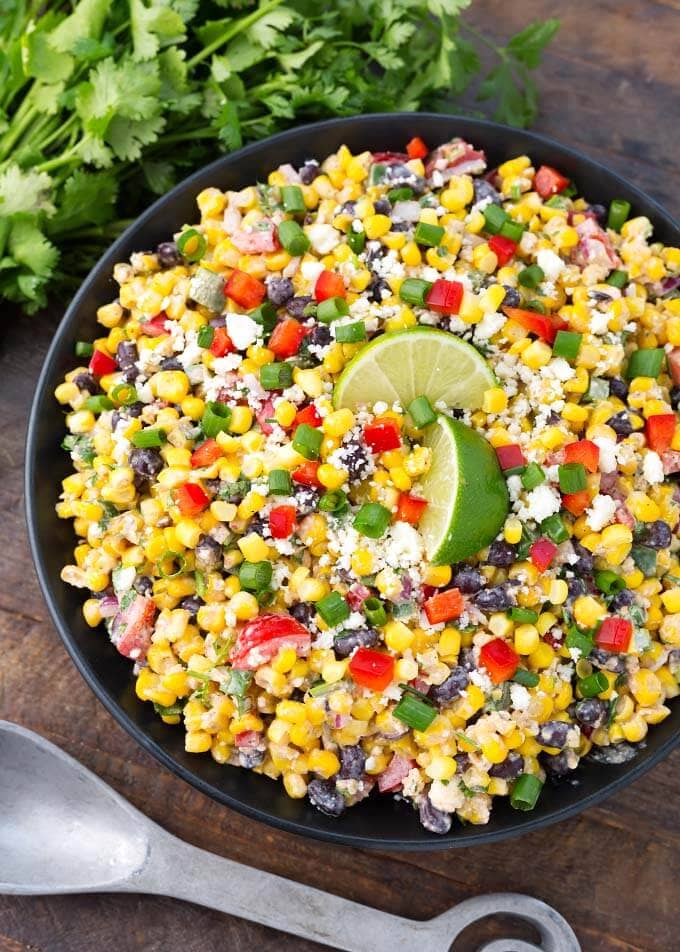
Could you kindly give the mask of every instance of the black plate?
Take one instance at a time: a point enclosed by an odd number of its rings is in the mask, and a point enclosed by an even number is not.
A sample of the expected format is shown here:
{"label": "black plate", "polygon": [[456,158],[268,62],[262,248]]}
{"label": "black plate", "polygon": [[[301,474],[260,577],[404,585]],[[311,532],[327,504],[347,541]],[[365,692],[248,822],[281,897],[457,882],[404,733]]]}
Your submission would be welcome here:
{"label": "black plate", "polygon": [[63,413],[53,397],[54,388],[77,363],[73,355],[76,340],[98,337],[95,309],[116,297],[117,288],[111,276],[114,263],[127,260],[132,251],[153,248],[186,223],[196,220],[195,195],[208,185],[233,190],[262,180],[282,162],[297,164],[312,156],[321,160],[344,143],[354,152],[400,149],[415,134],[433,146],[459,135],[486,151],[490,166],[526,152],[535,164],[552,164],[573,179],[587,199],[604,204],[619,196],[631,201],[634,213],[648,216],[654,224],[656,238],[670,245],[680,245],[679,229],[670,216],[648,196],[589,158],[542,136],[480,120],[432,114],[399,113],[340,119],[294,129],[220,159],[190,177],[153,205],[116,242],[93,269],[74,298],[56,334],[38,383],[28,429],[25,491],[30,542],[39,580],[53,620],[79,671],[108,710],[136,741],[168,768],[206,794],[243,813],[288,831],[352,846],[398,849],[438,849],[492,842],[562,820],[598,802],[635,779],[667,755],[680,739],[680,705],[664,722],[651,728],[645,747],[633,761],[623,766],[582,765],[576,773],[577,785],[546,786],[536,809],[528,814],[511,810],[506,799],[496,798],[488,826],[454,825],[449,835],[441,837],[423,830],[413,809],[390,798],[372,797],[333,821],[303,801],[288,799],[279,783],[245,770],[217,765],[210,757],[184,753],[183,730],[162,724],[150,705],[135,698],[130,662],[117,654],[102,631],[92,632],[81,616],[82,593],[59,581],[62,565],[71,561],[74,538],[70,522],[57,519],[54,510],[62,478],[68,474],[70,460],[60,446],[64,433]]}

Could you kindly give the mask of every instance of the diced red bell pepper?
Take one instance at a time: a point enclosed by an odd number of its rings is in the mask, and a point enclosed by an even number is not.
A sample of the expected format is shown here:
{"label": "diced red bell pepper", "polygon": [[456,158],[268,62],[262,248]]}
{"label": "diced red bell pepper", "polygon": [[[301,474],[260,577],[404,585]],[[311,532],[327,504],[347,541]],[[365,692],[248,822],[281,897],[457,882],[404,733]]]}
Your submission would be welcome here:
{"label": "diced red bell pepper", "polygon": [[483,645],[480,652],[480,662],[487,670],[492,681],[498,684],[511,678],[516,672],[519,665],[519,656],[511,646],[500,638],[496,638]]}
{"label": "diced red bell pepper", "polygon": [[176,501],[182,515],[191,518],[195,517],[207,508],[210,503],[210,498],[198,484],[188,482],[179,486],[176,493]]}
{"label": "diced red bell pepper", "polygon": [[285,358],[293,356],[298,353],[299,349],[306,334],[305,328],[296,320],[292,318],[286,318],[278,323],[274,328],[267,346],[278,358]]}
{"label": "diced red bell pepper", "polygon": [[262,732],[253,730],[244,730],[246,731],[241,731],[234,735],[234,745],[240,749],[252,749],[257,748],[259,744],[263,741],[263,736]]}
{"label": "diced red bell pepper", "polygon": [[165,324],[168,319],[165,312],[161,311],[148,321],[140,325],[140,331],[145,335],[151,337],[158,337],[168,333]]}
{"label": "diced red bell pepper", "polygon": [[556,316],[541,314],[537,312],[521,308],[503,307],[502,309],[508,318],[518,323],[528,331],[551,345],[554,341],[558,330],[563,329],[568,325]]}
{"label": "diced red bell pepper", "polygon": [[562,495],[562,506],[573,515],[577,517],[583,514],[590,504],[591,499],[590,492],[586,489],[574,493]]}
{"label": "diced red bell pepper", "polygon": [[421,138],[416,136],[409,141],[406,146],[406,151],[409,159],[423,159],[428,155],[429,149]]}
{"label": "diced red bell pepper", "polygon": [[125,609],[114,617],[111,632],[111,640],[121,655],[143,663],[151,643],[157,607],[153,599],[147,596],[137,595]]}
{"label": "diced red bell pepper", "polygon": [[252,310],[261,304],[266,294],[266,288],[263,282],[242,271],[235,269],[227,280],[225,287],[225,295],[246,310]]}
{"label": "diced red bell pepper", "polygon": [[426,297],[425,302],[428,308],[436,312],[449,315],[458,314],[463,296],[464,288],[460,282],[441,279],[436,279]]}
{"label": "diced red bell pepper", "polygon": [[680,347],[675,347],[667,356],[668,371],[675,385],[680,387]]}
{"label": "diced red bell pepper", "polygon": [[616,652],[620,653],[627,652],[632,634],[632,624],[629,620],[618,617],[607,617],[603,621],[596,634],[595,639],[597,646],[611,652]]}
{"label": "diced red bell pepper", "polygon": [[295,425],[306,424],[313,427],[319,427],[322,423],[322,419],[316,408],[312,403],[297,412],[295,419]]}
{"label": "diced red bell pepper", "polygon": [[536,190],[542,198],[547,199],[553,195],[563,191],[569,185],[570,180],[564,176],[558,171],[551,166],[543,165],[539,167],[534,178],[534,185]]}
{"label": "diced red bell pepper", "polygon": [[418,523],[428,504],[426,500],[410,494],[402,492],[399,497],[396,518],[397,520],[409,523],[414,525]]}
{"label": "diced red bell pepper", "polygon": [[659,414],[648,417],[646,421],[646,437],[648,446],[654,451],[658,453],[662,453],[670,448],[675,433],[676,423],[677,423],[675,414],[672,413],[668,414]]}
{"label": "diced red bell pepper", "polygon": [[269,526],[272,537],[278,539],[285,539],[290,537],[295,529],[296,519],[296,507],[291,505],[282,505],[271,509],[269,515]]}
{"label": "diced red bell pepper", "polygon": [[398,449],[402,444],[399,425],[396,420],[388,417],[378,417],[370,424],[366,424],[363,429],[363,435],[364,441],[374,453],[378,453]]}
{"label": "diced red bell pepper", "polygon": [[113,373],[118,369],[118,364],[113,358],[99,349],[95,349],[91,357],[89,364],[89,371],[96,376],[101,376]]}
{"label": "diced red bell pepper", "polygon": [[318,470],[320,463],[309,460],[297,468],[292,473],[292,480],[298,484],[316,488],[321,488],[321,484],[317,475]]}
{"label": "diced red bell pepper", "polygon": [[501,469],[505,471],[525,466],[526,464],[526,459],[523,454],[521,447],[516,444],[506,444],[508,445],[499,446],[495,448],[496,453]]}
{"label": "diced red bell pepper", "polygon": [[597,473],[599,465],[600,449],[595,443],[590,440],[584,439],[568,444],[564,447],[564,463],[580,463],[591,473]]}
{"label": "diced red bell pepper", "polygon": [[276,614],[272,613],[259,616],[247,623],[238,636],[230,655],[230,661],[234,667],[249,670],[255,670],[273,659],[282,648],[293,647],[299,657],[308,654],[311,646],[311,636],[309,631],[293,617],[287,614]]}
{"label": "diced red bell pepper", "polygon": [[371,590],[361,583],[355,583],[350,586],[345,597],[352,611],[360,611],[364,601],[371,596]]}
{"label": "diced red bell pepper", "polygon": [[464,599],[458,588],[452,588],[444,591],[439,592],[431,597],[425,602],[423,607],[429,623],[433,625],[459,617],[464,608]]}
{"label": "diced red bell pepper", "polygon": [[389,654],[360,646],[351,659],[349,665],[349,671],[355,683],[375,691],[382,691],[389,685],[393,678],[395,663],[394,658]]}
{"label": "diced red bell pepper", "polygon": [[401,788],[406,777],[416,764],[415,760],[406,758],[399,754],[394,754],[388,766],[382,773],[378,775],[378,786],[380,793],[387,793],[395,791]]}
{"label": "diced red bell pepper", "polygon": [[191,459],[191,466],[194,468],[209,466],[217,460],[222,457],[222,450],[213,438],[205,440],[192,454]]}
{"label": "diced red bell pepper", "polygon": [[225,327],[217,327],[214,332],[213,339],[209,348],[211,353],[216,357],[222,357],[229,353],[233,353],[235,349]]}
{"label": "diced red bell pepper", "polygon": [[346,298],[346,291],[342,276],[327,270],[323,270],[318,277],[314,289],[314,298],[318,302],[334,297]]}
{"label": "diced red bell pepper", "polygon": [[517,243],[501,235],[494,235],[488,242],[490,248],[497,256],[499,266],[503,266],[507,264],[515,254],[517,249]]}
{"label": "diced red bell pepper", "polygon": [[545,571],[551,564],[557,552],[557,546],[549,539],[542,537],[531,544],[530,549],[530,556],[531,560],[536,567],[541,572]]}

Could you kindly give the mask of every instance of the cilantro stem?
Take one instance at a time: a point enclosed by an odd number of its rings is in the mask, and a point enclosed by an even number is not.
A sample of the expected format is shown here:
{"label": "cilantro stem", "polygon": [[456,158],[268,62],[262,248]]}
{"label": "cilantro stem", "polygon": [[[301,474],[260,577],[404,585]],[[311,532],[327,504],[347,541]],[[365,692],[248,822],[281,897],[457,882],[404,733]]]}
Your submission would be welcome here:
{"label": "cilantro stem", "polygon": [[465,22],[461,22],[461,28],[475,37],[480,42],[496,54],[501,60],[507,60],[507,55],[505,49],[499,46],[476,28]]}
{"label": "cilantro stem", "polygon": [[78,143],[70,149],[60,155],[35,166],[36,171],[41,172],[49,172],[62,167],[75,161],[79,161],[80,158],[77,154]]}
{"label": "cilantro stem", "polygon": [[260,19],[267,13],[279,6],[284,0],[269,0],[269,2],[264,4],[248,16],[236,21],[233,25],[224,31],[219,37],[189,60],[186,62],[187,70],[190,70],[199,63],[203,61],[218,49],[238,34],[246,30]]}

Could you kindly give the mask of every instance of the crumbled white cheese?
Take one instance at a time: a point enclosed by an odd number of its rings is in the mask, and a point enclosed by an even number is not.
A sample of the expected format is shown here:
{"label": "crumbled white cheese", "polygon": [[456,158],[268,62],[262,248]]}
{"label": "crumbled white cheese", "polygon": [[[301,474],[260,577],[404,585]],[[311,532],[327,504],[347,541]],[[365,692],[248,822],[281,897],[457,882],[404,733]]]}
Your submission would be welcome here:
{"label": "crumbled white cheese", "polygon": [[475,326],[474,337],[479,340],[486,340],[494,336],[504,325],[506,321],[506,317],[502,314],[496,313],[490,313],[485,315],[479,323]]}
{"label": "crumbled white cheese", "polygon": [[561,258],[553,251],[549,249],[542,249],[537,253],[536,262],[543,271],[548,281],[556,281],[564,268],[565,264]]}
{"label": "crumbled white cheese", "polygon": [[341,233],[331,225],[325,224],[310,224],[305,230],[315,251],[321,255],[329,254],[339,243],[342,237]]}
{"label": "crumbled white cheese", "polygon": [[616,471],[617,467],[617,461],[616,456],[617,446],[616,441],[610,439],[606,437],[596,437],[592,440],[598,447],[600,451],[599,458],[599,468],[602,473],[610,473]]}
{"label": "crumbled white cheese", "polygon": [[590,324],[590,332],[596,335],[602,335],[608,332],[609,317],[609,313],[596,310],[591,313]]}
{"label": "crumbled white cheese", "polygon": [[649,451],[644,455],[643,468],[643,475],[649,484],[657,484],[664,482],[664,471],[663,464],[659,455],[653,451]]}
{"label": "crumbled white cheese", "polygon": [[246,315],[232,313],[226,315],[226,328],[230,339],[237,350],[243,351],[254,342],[261,332],[261,327],[251,318]]}
{"label": "crumbled white cheese", "polygon": [[527,494],[526,503],[522,505],[518,512],[520,519],[532,519],[539,522],[558,512],[561,506],[561,500],[559,495],[553,488],[546,484],[542,484]]}
{"label": "crumbled white cheese", "polygon": [[615,516],[617,508],[617,502],[611,496],[599,494],[593,498],[591,507],[587,510],[586,517],[586,522],[593,532],[597,532],[612,522]]}
{"label": "crumbled white cheese", "polygon": [[432,804],[436,809],[450,813],[461,807],[465,801],[465,797],[458,783],[452,782],[445,784],[441,781],[435,780],[430,787],[429,798]]}
{"label": "crumbled white cheese", "polygon": [[511,702],[513,707],[517,710],[526,710],[529,705],[531,697],[527,688],[519,684],[511,683],[510,688]]}

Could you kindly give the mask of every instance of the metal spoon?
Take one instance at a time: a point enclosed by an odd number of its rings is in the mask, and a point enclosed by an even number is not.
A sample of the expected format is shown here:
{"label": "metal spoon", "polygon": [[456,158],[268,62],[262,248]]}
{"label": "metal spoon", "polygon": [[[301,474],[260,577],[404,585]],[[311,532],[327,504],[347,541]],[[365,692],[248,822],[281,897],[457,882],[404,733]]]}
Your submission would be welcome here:
{"label": "metal spoon", "polygon": [[420,922],[395,916],[211,854],[176,839],[136,810],[105,783],[65,753],[35,733],[11,723],[0,720],[0,894],[35,895],[91,892],[126,892],[160,894],[190,901],[350,952],[393,952],[398,948],[419,948],[426,952],[445,952],[465,927],[489,915],[504,913],[529,921],[541,935],[541,945],[515,939],[492,940],[479,952],[580,952],[580,946],[570,926],[551,906],[530,897],[509,893],[475,897],[430,920]]}

